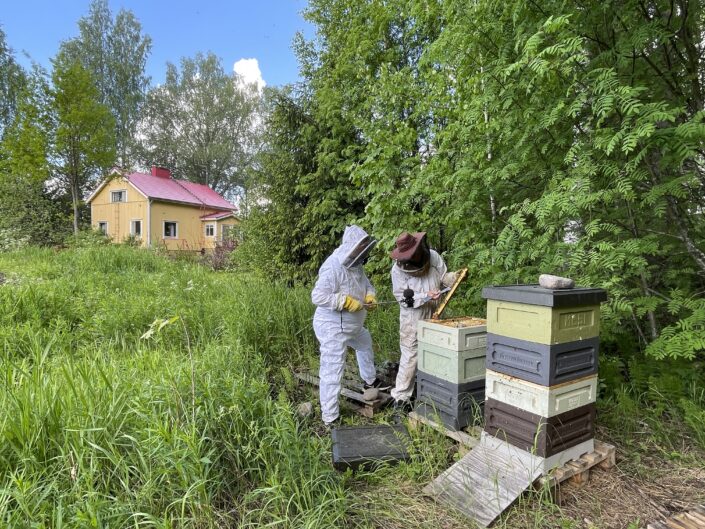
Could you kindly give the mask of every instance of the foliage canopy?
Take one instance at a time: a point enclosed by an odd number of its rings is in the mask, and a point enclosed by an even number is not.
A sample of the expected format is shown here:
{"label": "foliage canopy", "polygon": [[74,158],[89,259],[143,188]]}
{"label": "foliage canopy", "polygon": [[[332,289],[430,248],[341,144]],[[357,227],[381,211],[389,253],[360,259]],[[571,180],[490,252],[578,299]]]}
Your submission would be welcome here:
{"label": "foliage canopy", "polygon": [[[300,243],[297,252],[272,252],[271,261],[284,272],[304,254],[315,261],[308,267],[313,270],[334,246],[329,237],[306,239],[298,233],[312,232],[306,214],[318,213],[316,232],[339,234],[344,221],[359,221],[388,248],[401,229],[428,231],[433,242],[453,264],[471,266],[467,309],[482,310],[478,292],[487,283],[534,282],[542,271],[572,276],[581,284],[606,287],[612,297],[604,309],[605,335],[631,350],[644,350],[658,357],[702,357],[705,340],[705,246],[705,176],[703,162],[705,73],[701,57],[705,34],[703,6],[693,2],[634,1],[589,3],[437,0],[389,1],[311,0],[305,15],[318,29],[313,41],[297,40],[303,80],[296,105],[309,107],[307,127],[348,131],[333,144],[319,133],[317,142],[308,142],[308,161],[335,160],[333,165],[288,166],[265,156],[261,174],[287,183],[288,189],[330,189],[331,175],[338,174],[329,201],[293,205],[277,196],[279,191],[264,185],[260,214],[269,220],[250,232],[251,244],[274,233],[289,233]],[[282,147],[295,135],[296,120],[270,121],[270,145]],[[391,264],[381,250],[374,269],[384,271]],[[345,188],[344,207],[325,209],[335,198]],[[280,113],[291,103],[279,101]]]}

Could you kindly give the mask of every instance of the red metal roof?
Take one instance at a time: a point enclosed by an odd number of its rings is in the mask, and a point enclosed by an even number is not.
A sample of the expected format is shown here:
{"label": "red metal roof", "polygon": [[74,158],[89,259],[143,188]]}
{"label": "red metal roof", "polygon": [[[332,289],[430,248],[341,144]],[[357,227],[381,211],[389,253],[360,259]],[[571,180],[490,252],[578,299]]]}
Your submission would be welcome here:
{"label": "red metal roof", "polygon": [[217,209],[233,210],[237,208],[207,186],[186,181],[140,173],[133,173],[125,176],[127,180],[146,196],[152,199],[185,203]]}

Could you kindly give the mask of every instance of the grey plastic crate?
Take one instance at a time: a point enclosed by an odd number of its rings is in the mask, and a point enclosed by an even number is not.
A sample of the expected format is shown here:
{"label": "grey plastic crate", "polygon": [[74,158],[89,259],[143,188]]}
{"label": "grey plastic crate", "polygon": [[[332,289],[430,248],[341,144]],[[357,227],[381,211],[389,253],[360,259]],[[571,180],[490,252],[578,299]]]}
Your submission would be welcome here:
{"label": "grey plastic crate", "polygon": [[485,395],[485,379],[460,384],[456,384],[420,371],[417,374],[417,403],[416,412],[431,418],[433,413],[437,413],[442,422],[447,426],[453,429],[459,429],[468,425],[474,417],[478,415],[479,407],[483,403]]}
{"label": "grey plastic crate", "polygon": [[485,404],[485,431],[498,438],[505,440],[511,444],[541,457],[549,457],[593,438],[596,413],[596,407],[594,403],[548,418],[543,417],[499,401],[489,398]]}
{"label": "grey plastic crate", "polygon": [[448,411],[452,411],[469,407],[476,403],[484,401],[485,381],[486,380],[482,379],[461,384],[456,384],[418,370],[416,379],[417,389],[417,399],[429,398],[439,405],[444,407]]}
{"label": "grey plastic crate", "polygon": [[487,346],[486,367],[491,370],[513,376],[523,380],[546,386],[552,386],[594,374],[598,372],[599,337],[553,345],[544,344],[487,333]]}
{"label": "grey plastic crate", "polygon": [[596,305],[607,300],[607,293],[604,289],[596,288],[577,287],[572,289],[547,289],[532,284],[527,285],[488,286],[482,289],[482,297],[485,299],[551,307],[576,307],[586,305]]}
{"label": "grey plastic crate", "polygon": [[[429,419],[434,422],[442,424],[450,430],[457,431],[472,425],[476,416],[474,412],[468,411],[464,411],[456,415],[447,412],[432,403],[423,401],[425,402],[417,402],[414,410],[416,414]],[[480,405],[480,410],[478,415],[482,415],[482,405]]]}
{"label": "grey plastic crate", "polygon": [[487,329],[486,320],[472,317],[462,317],[443,320],[422,320],[418,322],[417,331],[417,341],[455,351],[465,351],[485,347],[486,343],[485,334]]}
{"label": "grey plastic crate", "polygon": [[339,470],[365,468],[371,468],[384,463],[389,464],[409,460],[407,448],[410,439],[407,429],[402,425],[377,425],[375,426],[366,426],[344,427],[333,429],[331,434],[332,440],[332,457],[334,467]]}

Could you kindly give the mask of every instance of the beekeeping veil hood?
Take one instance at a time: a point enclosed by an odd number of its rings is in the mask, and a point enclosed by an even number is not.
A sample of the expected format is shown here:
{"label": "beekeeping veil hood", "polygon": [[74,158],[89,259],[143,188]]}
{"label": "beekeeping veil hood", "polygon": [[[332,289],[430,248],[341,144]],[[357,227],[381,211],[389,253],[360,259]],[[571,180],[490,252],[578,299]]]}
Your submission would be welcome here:
{"label": "beekeeping veil hood", "polygon": [[352,268],[364,264],[365,260],[378,241],[374,239],[369,235],[360,227],[356,225],[346,226],[344,233],[341,246],[336,251],[342,265],[346,268]]}

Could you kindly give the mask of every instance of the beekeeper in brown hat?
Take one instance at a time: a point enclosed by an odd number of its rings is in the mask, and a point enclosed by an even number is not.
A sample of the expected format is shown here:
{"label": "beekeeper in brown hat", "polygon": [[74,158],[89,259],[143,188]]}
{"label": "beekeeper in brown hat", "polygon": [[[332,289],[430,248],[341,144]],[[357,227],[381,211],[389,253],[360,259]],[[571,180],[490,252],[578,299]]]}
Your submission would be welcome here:
{"label": "beekeeper in brown hat", "polygon": [[[446,264],[438,253],[429,247],[425,232],[408,233],[403,231],[398,237],[391,255],[394,262],[391,272],[393,294],[400,303],[400,345],[401,355],[395,387],[391,392],[394,402],[395,411],[397,415],[411,410],[410,400],[414,389],[417,367],[417,321],[431,317],[439,301],[439,291],[445,286],[452,286],[457,276],[457,272],[448,272]],[[410,295],[413,290],[413,301]]]}

